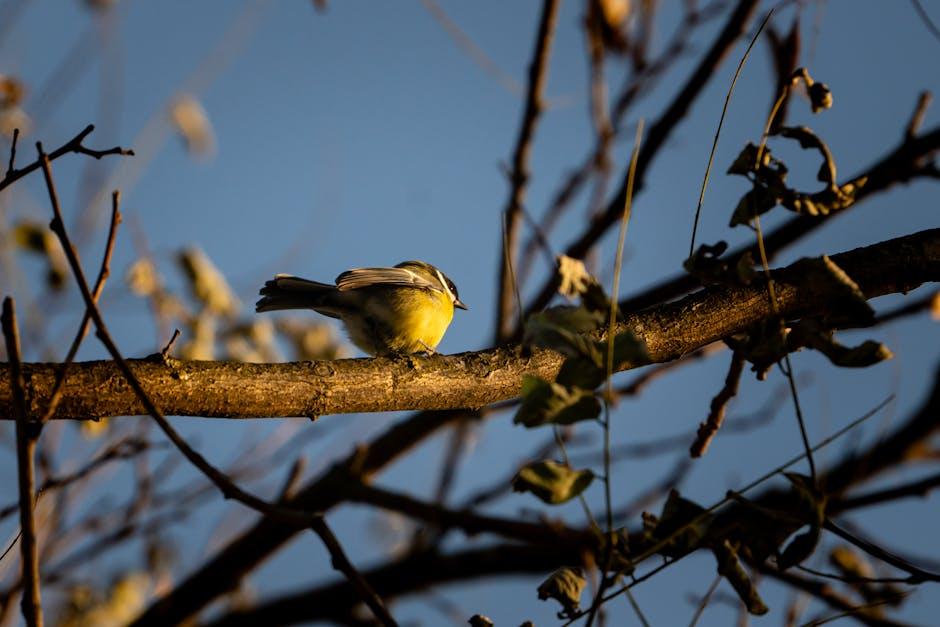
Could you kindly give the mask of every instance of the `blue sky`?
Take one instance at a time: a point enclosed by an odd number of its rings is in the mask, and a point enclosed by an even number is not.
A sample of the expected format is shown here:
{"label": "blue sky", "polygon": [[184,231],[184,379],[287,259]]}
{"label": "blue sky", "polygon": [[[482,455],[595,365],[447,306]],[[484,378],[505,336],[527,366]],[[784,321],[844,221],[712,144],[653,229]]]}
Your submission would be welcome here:
{"label": "blue sky", "polygon": [[[439,350],[455,353],[489,346],[492,331],[501,211],[508,192],[502,165],[509,161],[523,102],[480,69],[418,2],[333,2],[326,13],[316,13],[309,2],[121,2],[108,17],[96,16],[81,3],[38,0],[25,8],[0,41],[0,73],[19,76],[28,86],[27,112],[42,101],[50,111],[28,139],[56,147],[91,121],[97,125],[91,146],[126,145],[139,151],[135,161],[63,159],[55,164],[62,196],[73,213],[84,197],[80,181],[87,167],[105,191],[122,188],[126,218],[113,263],[118,278],[136,257],[131,234],[138,229],[171,280],[174,253],[185,244],[200,245],[230,280],[243,303],[252,303],[259,285],[275,271],[328,280],[349,267],[393,264],[413,257],[433,262],[454,279],[471,311],[458,313]],[[791,104],[791,122],[810,125],[830,144],[842,179],[867,166],[899,141],[920,90],[940,91],[935,61],[940,48],[907,2],[852,1],[786,3],[773,20],[784,31],[802,4],[803,64],[834,93],[835,107],[814,117],[801,99]],[[687,251],[691,221],[711,141],[742,41],[661,151],[634,206],[621,285],[624,296],[677,271]],[[896,404],[864,430],[866,442],[918,404],[936,361],[937,329],[923,318],[845,337],[850,341],[873,336],[889,344],[897,359],[864,371],[837,371],[817,355],[802,353],[794,359],[796,370],[812,379],[801,392],[812,439],[819,439],[896,392]],[[535,135],[527,208],[541,215],[564,174],[587,155],[590,139],[580,2],[563,2],[546,90],[551,105]],[[767,49],[759,42],[738,83],[718,148],[698,240],[746,242],[751,232],[726,228],[730,211],[745,188],[745,181],[723,173],[743,144],[758,139],[772,96]],[[724,378],[727,358],[721,356],[682,370],[616,409],[613,434],[617,442],[641,441],[693,428]],[[937,181],[897,188],[861,206],[782,255],[779,261],[839,251],[936,226]],[[709,455],[696,463],[683,491],[706,504],[800,450],[799,433],[787,407],[766,430],[749,436],[719,437]],[[440,0],[445,11],[502,70],[524,84],[540,2],[476,3]],[[556,608],[536,600],[533,580],[512,579],[448,587],[444,593],[466,611],[487,613],[501,624],[550,624]],[[506,415],[482,427],[458,478],[455,499],[494,478],[491,468],[510,468],[545,435],[514,429]],[[637,589],[637,599],[654,624],[682,624],[692,616],[687,594],[702,594],[712,579],[711,558],[697,557]],[[935,497],[858,517],[865,528],[884,532],[896,548],[940,560]],[[303,538],[269,562],[252,581],[263,593],[290,590],[333,577],[324,553],[312,538]],[[125,355],[145,355],[159,347],[145,303],[131,298],[115,278],[104,296],[109,318]],[[182,90],[197,96],[211,120],[217,147],[211,159],[194,160],[164,120],[168,103]],[[227,460],[244,438],[260,437],[276,425],[180,420],[176,423],[212,460]],[[311,474],[348,451],[352,443],[384,429],[396,416],[323,417],[350,425],[310,445]],[[378,480],[425,497],[432,492],[444,440],[438,436]],[[376,517],[343,507],[331,516],[353,558],[364,565],[377,560]],[[220,519],[242,528],[254,518],[246,511],[225,515],[221,506],[206,508],[178,538],[183,547],[216,543]],[[671,469],[674,459],[654,459],[618,465],[614,482],[623,501]],[[693,53],[642,99],[628,120],[655,120],[693,67]],[[34,177],[7,193],[6,217],[47,219],[41,180]],[[767,384],[746,377],[732,413],[756,410],[782,381],[776,373]],[[938,597],[925,587],[909,602],[905,617],[925,624],[940,609]],[[581,197],[550,239],[558,251],[578,232],[587,199]],[[66,334],[81,311],[73,290],[50,313],[52,328]],[[395,607],[400,617],[438,625],[443,619],[425,604],[409,600]],[[664,1],[654,48],[666,41],[681,3]],[[23,302],[39,291],[27,281],[36,267],[25,261],[23,281],[2,284]],[[791,168],[793,179],[812,189],[816,155]],[[537,505],[524,495],[513,495],[493,509],[508,515]],[[94,235],[84,243],[86,260],[96,259],[105,228],[103,209]],[[615,241],[607,236],[599,248],[600,276],[609,277]],[[633,133],[627,130],[615,148],[616,172],[625,165]],[[716,30],[714,21],[697,33],[692,53],[704,50]],[[727,624],[730,610],[716,603],[702,624]],[[769,583],[764,597],[778,612],[788,599]],[[634,624],[624,602],[611,608],[614,624]],[[772,145],[792,165],[804,156],[790,146]],[[99,358],[104,353],[90,340],[79,357]],[[60,94],[62,66],[75,86]],[[578,509],[565,506],[559,512],[578,522]],[[612,91],[622,78],[618,70],[609,71]],[[822,458],[833,460],[845,445],[838,444]],[[28,159],[32,143],[23,141],[20,158]],[[925,126],[938,123],[932,108]]]}

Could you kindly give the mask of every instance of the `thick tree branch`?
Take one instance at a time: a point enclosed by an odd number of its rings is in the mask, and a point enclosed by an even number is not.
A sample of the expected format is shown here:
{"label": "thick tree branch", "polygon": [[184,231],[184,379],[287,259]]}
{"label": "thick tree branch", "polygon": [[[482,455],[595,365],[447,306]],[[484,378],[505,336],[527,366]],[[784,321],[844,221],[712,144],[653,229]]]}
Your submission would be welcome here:
{"label": "thick tree branch", "polygon": [[[553,351],[537,350],[529,357],[520,357],[518,347],[510,346],[448,356],[364,359],[274,364],[255,364],[147,359],[127,360],[134,374],[165,414],[216,417],[318,416],[325,414],[421,409],[432,410],[480,407],[519,395],[523,374],[553,379],[563,359]],[[772,314],[762,281],[746,287],[724,287],[702,290],[679,301],[627,315],[617,327],[618,331],[630,330],[645,340],[652,363],[669,361],[742,330]],[[833,260],[857,282],[868,298],[911,290],[923,282],[940,280],[940,229],[933,229],[833,256]],[[73,364],[63,386],[63,398],[54,418],[90,419],[96,417],[149,414],[133,389],[125,383],[117,365],[109,360]],[[799,265],[775,271],[780,313],[789,318],[825,313],[830,307],[829,296],[803,284]],[[56,364],[23,364],[30,412],[45,409],[58,369]],[[0,415],[9,415],[12,400],[9,391],[9,365],[0,367]],[[645,364],[624,365],[628,370]]]}
{"label": "thick tree branch", "polygon": [[[560,564],[580,564],[582,560],[578,550],[560,543],[553,546],[522,546],[514,544],[501,544],[444,555],[431,551],[408,556],[364,573],[379,594],[389,598],[454,581],[465,581],[497,575],[523,575],[549,572]],[[286,625],[325,619],[335,619],[347,615],[349,608],[358,602],[358,597],[347,582],[343,581],[298,594],[283,597],[275,601],[238,612],[232,612],[211,623],[211,627],[254,626],[260,624]]]}

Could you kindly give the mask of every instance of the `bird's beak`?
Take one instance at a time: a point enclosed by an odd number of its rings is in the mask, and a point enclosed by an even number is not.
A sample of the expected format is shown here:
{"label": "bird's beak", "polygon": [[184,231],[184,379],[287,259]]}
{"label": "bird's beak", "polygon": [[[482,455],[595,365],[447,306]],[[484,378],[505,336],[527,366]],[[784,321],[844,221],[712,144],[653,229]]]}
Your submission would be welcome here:
{"label": "bird's beak", "polygon": [[453,302],[454,307],[464,310],[468,310],[468,308],[463,302],[458,299]]}

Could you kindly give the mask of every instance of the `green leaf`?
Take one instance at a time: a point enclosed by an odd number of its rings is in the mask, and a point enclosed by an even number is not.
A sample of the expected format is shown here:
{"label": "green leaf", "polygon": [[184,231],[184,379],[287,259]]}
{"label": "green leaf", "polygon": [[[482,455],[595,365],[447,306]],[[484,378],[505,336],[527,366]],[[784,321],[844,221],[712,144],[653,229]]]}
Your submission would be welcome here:
{"label": "green leaf", "polygon": [[[632,331],[626,331],[619,334],[614,338],[613,357],[613,370],[616,372],[626,364],[644,364],[650,361],[645,342],[634,335]],[[606,351],[606,342],[604,342],[605,349]]]}
{"label": "green leaf", "polygon": [[530,492],[545,503],[554,505],[566,502],[576,497],[588,487],[594,478],[594,473],[590,469],[580,470],[574,470],[565,465],[549,460],[528,464],[519,471],[512,481],[513,490],[519,492]]}
{"label": "green leaf", "polygon": [[565,425],[596,418],[600,414],[601,404],[591,391],[576,387],[570,387],[557,383],[549,382],[541,378],[526,375],[523,379],[522,393],[523,400],[513,422],[531,428],[547,424],[560,424]]}
{"label": "green leaf", "polygon": [[602,367],[593,360],[583,357],[569,357],[563,363],[556,378],[556,383],[570,388],[574,387],[586,390],[594,390],[606,380],[606,367]]}
{"label": "green leaf", "polygon": [[567,356],[584,356],[601,366],[601,353],[596,350],[594,340],[585,334],[598,329],[605,319],[603,312],[589,310],[583,306],[575,307],[555,307],[533,315],[527,320],[523,341],[524,345],[553,349]]}
{"label": "green leaf", "polygon": [[559,613],[559,618],[568,618],[579,612],[580,598],[586,582],[581,569],[574,567],[564,567],[555,571],[543,582],[538,587],[538,599],[545,600],[551,598],[557,600],[563,606],[563,611]]}

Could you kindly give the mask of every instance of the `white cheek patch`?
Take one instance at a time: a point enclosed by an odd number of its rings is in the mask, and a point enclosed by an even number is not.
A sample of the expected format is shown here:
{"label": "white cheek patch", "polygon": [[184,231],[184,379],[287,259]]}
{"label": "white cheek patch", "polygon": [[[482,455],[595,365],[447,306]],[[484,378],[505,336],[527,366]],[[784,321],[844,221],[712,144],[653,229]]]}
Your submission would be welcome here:
{"label": "white cheek patch", "polygon": [[451,290],[447,281],[439,270],[435,269],[436,274],[440,283],[442,286],[444,291],[452,302],[456,302],[456,297]]}

